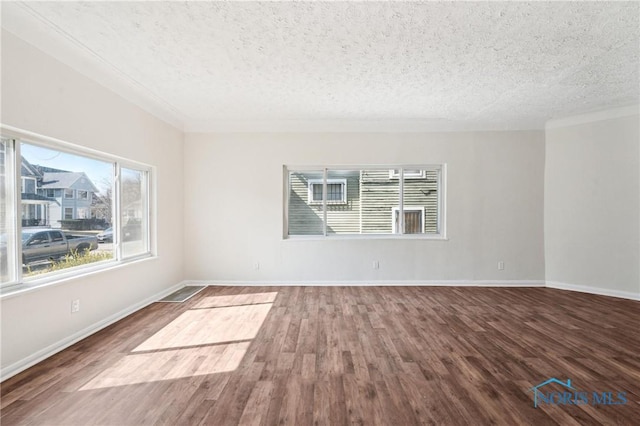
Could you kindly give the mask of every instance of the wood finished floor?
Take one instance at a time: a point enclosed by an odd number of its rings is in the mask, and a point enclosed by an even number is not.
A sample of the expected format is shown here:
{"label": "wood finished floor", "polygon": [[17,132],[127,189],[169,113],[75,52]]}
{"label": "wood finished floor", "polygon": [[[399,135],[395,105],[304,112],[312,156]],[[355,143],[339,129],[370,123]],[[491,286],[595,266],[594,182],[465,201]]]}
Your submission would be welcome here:
{"label": "wood finished floor", "polygon": [[[210,287],[183,304],[155,303],[1,384],[1,425],[131,425],[154,424],[181,425],[316,425],[370,424],[395,425],[431,424],[444,425],[640,424],[640,303],[625,300],[547,289],[399,287]],[[588,391],[626,391],[628,403],[616,406],[543,406],[534,409],[531,387],[551,377],[571,381],[576,388]]]}

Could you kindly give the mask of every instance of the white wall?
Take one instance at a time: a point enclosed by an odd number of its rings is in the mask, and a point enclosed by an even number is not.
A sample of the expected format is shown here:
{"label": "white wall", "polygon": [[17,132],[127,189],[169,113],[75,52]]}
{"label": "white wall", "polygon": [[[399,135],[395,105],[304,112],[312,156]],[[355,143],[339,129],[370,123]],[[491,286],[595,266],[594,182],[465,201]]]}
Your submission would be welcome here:
{"label": "white wall", "polygon": [[[183,280],[183,257],[182,234],[183,212],[183,135],[181,131],[164,123],[96,83],[62,64],[7,32],[2,31],[2,123],[149,164],[157,167],[157,198],[158,258],[131,264],[115,269],[67,281],[59,285],[42,288],[22,295],[1,299],[2,367],[5,373],[38,354],[45,353],[48,347],[70,338],[117,313],[177,284]],[[72,299],[81,299],[81,312],[72,315],[69,310]]]}
{"label": "white wall", "polygon": [[[186,278],[193,280],[299,282],[387,282],[447,280],[544,280],[543,213],[544,135],[542,131],[524,132],[429,133],[417,134],[187,134],[185,140],[185,232]],[[283,240],[283,164],[294,165],[385,164],[386,163],[448,163],[447,224],[448,241],[418,240],[333,240],[317,241]],[[505,261],[505,271],[497,271],[498,260]],[[380,270],[372,269],[372,260],[380,260]],[[254,262],[260,262],[260,270],[254,270]]]}
{"label": "white wall", "polygon": [[[585,291],[629,297],[640,297],[640,138],[638,109],[629,108],[562,120],[550,124],[546,132],[545,212],[545,241],[546,279],[551,286],[581,289]],[[628,111],[636,111],[630,116]]]}

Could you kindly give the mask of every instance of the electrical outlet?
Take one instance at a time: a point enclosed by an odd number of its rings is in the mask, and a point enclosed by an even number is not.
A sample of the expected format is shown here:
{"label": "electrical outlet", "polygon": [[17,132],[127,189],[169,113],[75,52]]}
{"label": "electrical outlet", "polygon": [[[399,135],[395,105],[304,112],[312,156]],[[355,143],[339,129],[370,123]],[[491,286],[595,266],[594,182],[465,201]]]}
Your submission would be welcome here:
{"label": "electrical outlet", "polygon": [[497,268],[499,270],[504,270],[505,268],[504,261],[498,261]]}
{"label": "electrical outlet", "polygon": [[260,264],[259,262],[255,262],[254,265],[254,270],[259,270],[260,268]]}
{"label": "electrical outlet", "polygon": [[80,300],[78,299],[74,300],[73,300],[71,304],[71,313],[75,313],[79,312],[80,308]]}
{"label": "electrical outlet", "polygon": [[372,265],[373,269],[379,269],[379,261],[375,260],[374,260]]}

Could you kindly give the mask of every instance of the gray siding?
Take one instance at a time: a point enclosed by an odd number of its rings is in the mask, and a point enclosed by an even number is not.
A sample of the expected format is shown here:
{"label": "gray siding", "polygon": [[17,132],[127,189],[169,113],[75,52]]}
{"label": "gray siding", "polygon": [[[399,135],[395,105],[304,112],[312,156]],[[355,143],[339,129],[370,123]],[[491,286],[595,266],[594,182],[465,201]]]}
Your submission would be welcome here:
{"label": "gray siding", "polygon": [[[306,173],[290,173],[289,190],[289,207],[288,218],[290,235],[323,235],[323,219],[322,204],[314,204],[309,202],[308,186],[310,180],[322,178],[322,173],[318,172]],[[359,171],[351,171],[346,173],[331,172],[329,179],[345,179],[347,188],[346,203],[328,203],[327,208],[327,233],[359,233],[360,202],[359,197]]]}
{"label": "gray siding", "polygon": [[[362,205],[362,233],[393,233],[393,209],[399,207],[399,178],[389,178],[389,170],[367,170],[362,173],[361,193]],[[427,171],[424,178],[404,178],[404,207],[423,207],[423,233],[437,233],[438,175],[437,171]]]}
{"label": "gray siding", "polygon": [[[331,234],[342,234],[377,233],[388,234],[393,232],[393,210],[399,206],[398,178],[390,178],[388,169],[348,171],[329,171],[328,179],[346,179],[347,185],[346,203],[327,204],[327,232]],[[289,213],[288,222],[290,235],[323,235],[323,220],[322,205],[309,202],[308,186],[310,179],[322,179],[322,172],[292,172],[289,177]],[[424,178],[405,178],[404,187],[404,207],[420,207],[423,217],[423,233],[437,233],[438,171],[427,171]]]}

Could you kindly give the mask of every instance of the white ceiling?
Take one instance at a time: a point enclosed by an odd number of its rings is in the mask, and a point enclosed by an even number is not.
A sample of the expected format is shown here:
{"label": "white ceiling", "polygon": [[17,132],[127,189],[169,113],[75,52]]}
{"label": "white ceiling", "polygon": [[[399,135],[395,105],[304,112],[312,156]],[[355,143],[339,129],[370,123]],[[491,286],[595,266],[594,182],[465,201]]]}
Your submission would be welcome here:
{"label": "white ceiling", "polygon": [[640,4],[636,2],[506,2],[454,3],[446,2],[352,3],[320,2],[31,2],[2,4],[2,27],[76,68],[161,117],[190,131],[334,130],[381,131],[401,130],[508,129],[542,128],[548,119],[639,103]]}

